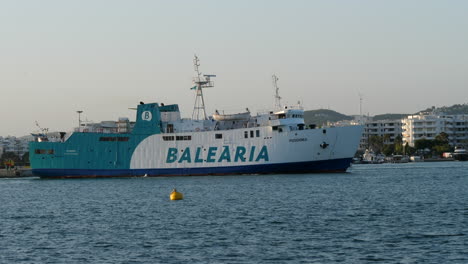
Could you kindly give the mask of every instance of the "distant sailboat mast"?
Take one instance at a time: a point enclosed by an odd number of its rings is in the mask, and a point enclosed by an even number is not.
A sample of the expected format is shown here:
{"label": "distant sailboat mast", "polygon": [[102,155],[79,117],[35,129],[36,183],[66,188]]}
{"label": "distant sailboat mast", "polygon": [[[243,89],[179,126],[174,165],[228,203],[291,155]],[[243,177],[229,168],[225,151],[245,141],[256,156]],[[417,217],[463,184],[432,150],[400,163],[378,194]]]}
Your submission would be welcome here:
{"label": "distant sailboat mast", "polygon": [[362,124],[360,125],[364,124],[364,122],[362,112],[363,95],[360,91],[359,93],[359,102],[360,100],[359,109],[359,124]]}

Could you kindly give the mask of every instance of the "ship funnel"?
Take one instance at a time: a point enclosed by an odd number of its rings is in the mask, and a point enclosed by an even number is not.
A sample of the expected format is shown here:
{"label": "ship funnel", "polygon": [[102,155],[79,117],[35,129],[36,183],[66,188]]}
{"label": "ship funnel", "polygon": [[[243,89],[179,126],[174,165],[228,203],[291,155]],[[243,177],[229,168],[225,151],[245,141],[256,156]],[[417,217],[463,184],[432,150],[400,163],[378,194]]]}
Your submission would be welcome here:
{"label": "ship funnel", "polygon": [[150,103],[148,104],[142,104],[138,105],[137,110],[136,123],[132,133],[135,134],[157,134],[161,133],[160,120],[161,117],[159,107],[157,103]]}

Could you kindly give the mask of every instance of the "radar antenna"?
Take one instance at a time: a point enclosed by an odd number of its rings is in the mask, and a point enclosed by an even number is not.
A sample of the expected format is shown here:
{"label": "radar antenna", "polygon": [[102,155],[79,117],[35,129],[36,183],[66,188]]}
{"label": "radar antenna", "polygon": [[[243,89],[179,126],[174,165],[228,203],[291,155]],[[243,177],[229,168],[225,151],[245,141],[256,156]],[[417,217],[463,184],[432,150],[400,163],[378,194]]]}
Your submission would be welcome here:
{"label": "radar antenna", "polygon": [[213,81],[209,80],[213,77],[216,77],[216,75],[203,75],[199,70],[200,63],[198,58],[195,54],[194,59],[194,68],[197,75],[193,80],[193,82],[196,85],[190,89],[196,90],[196,95],[192,117],[193,120],[208,120],[207,116],[205,106],[203,94],[203,88],[207,88],[214,87]]}
{"label": "radar antenna", "polygon": [[282,108],[281,103],[281,99],[282,99],[279,95],[279,88],[277,82],[280,79],[275,75],[276,74],[272,75],[273,86],[275,90],[275,107],[276,109],[280,109]]}
{"label": "radar antenna", "polygon": [[47,128],[43,128],[39,125],[38,121],[35,121],[36,126],[37,126],[43,135],[47,135],[49,129]]}

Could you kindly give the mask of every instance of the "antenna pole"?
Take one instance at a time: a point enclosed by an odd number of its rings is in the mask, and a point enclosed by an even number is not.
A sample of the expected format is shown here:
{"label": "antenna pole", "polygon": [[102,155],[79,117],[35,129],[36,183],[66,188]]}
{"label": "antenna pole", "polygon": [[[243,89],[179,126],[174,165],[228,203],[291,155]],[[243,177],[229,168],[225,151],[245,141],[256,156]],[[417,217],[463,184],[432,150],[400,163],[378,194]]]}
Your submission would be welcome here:
{"label": "antenna pole", "polygon": [[279,95],[279,88],[277,84],[277,81],[280,79],[275,75],[276,74],[272,75],[273,86],[275,90],[275,107],[276,109],[280,109],[282,108],[281,103],[281,97]]}
{"label": "antenna pole", "polygon": [[359,93],[360,107],[359,105],[360,109],[360,113],[359,111],[360,115],[360,122],[361,124],[364,123],[364,122],[362,114],[362,108],[363,94],[361,93]]}

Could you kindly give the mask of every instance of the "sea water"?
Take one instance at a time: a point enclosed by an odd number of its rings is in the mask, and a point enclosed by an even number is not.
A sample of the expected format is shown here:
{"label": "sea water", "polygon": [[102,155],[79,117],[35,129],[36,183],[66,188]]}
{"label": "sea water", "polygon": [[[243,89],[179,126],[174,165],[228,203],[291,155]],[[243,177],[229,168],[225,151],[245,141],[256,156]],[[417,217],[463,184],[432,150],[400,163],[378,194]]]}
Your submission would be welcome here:
{"label": "sea water", "polygon": [[[13,179],[0,179],[0,263],[375,263],[468,263],[468,162],[441,162],[435,163],[382,164],[376,165],[354,165],[347,173],[333,174],[214,176],[106,179],[44,180],[35,178]],[[184,201],[169,201],[169,195],[173,188],[184,194]]]}

